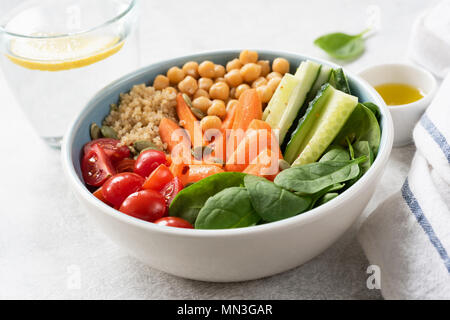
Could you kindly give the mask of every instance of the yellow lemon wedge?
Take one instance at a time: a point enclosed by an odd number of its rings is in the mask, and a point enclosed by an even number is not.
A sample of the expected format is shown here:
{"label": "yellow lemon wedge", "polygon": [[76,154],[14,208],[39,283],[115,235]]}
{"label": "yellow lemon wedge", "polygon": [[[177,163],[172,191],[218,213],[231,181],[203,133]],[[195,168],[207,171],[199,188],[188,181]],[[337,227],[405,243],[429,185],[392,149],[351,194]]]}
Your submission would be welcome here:
{"label": "yellow lemon wedge", "polygon": [[82,36],[75,36],[56,38],[15,39],[10,42],[10,52],[13,54],[7,54],[8,58],[14,63],[23,67],[34,70],[49,71],[60,71],[83,67],[100,61],[118,52],[123,46],[124,42],[117,36]]}

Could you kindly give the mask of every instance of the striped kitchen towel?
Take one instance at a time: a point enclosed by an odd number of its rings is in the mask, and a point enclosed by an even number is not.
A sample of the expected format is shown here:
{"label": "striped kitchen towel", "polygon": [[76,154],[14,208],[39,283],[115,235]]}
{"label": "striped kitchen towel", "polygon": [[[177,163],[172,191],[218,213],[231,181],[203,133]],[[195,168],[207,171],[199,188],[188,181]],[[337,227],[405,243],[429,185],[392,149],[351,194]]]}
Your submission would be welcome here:
{"label": "striped kitchen towel", "polygon": [[371,264],[378,266],[380,272],[381,292],[386,299],[450,299],[450,75],[447,75],[432,103],[415,128],[413,133],[417,151],[414,157],[409,174],[400,191],[391,196],[375,209],[362,224],[358,233],[358,238]]}

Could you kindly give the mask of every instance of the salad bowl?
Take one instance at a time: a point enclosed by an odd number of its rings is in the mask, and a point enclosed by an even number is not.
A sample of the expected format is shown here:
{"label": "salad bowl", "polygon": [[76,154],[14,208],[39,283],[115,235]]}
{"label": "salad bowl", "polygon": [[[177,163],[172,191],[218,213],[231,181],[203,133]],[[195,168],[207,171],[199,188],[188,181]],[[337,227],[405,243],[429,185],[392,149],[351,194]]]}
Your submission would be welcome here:
{"label": "salad bowl", "polygon": [[[209,60],[219,64],[235,58],[239,53],[238,49],[190,55],[156,63],[133,72],[108,85],[93,97],[71,125],[63,141],[62,154],[63,167],[71,188],[88,213],[96,222],[98,227],[116,243],[137,258],[152,267],[177,276],[196,280],[220,282],[229,282],[250,280],[270,276],[297,267],[318,255],[335,242],[355,221],[367,205],[386,166],[393,145],[393,126],[391,117],[382,99],[368,83],[346,71],[352,94],[358,97],[360,101],[372,102],[379,106],[382,135],[378,153],[373,165],[358,181],[336,198],[318,207],[299,215],[280,221],[244,228],[217,230],[184,229],[160,226],[128,216],[103,203],[93,196],[84,184],[80,167],[83,145],[89,141],[89,127],[92,122],[100,123],[110,110],[110,105],[118,102],[119,94],[130,90],[134,85],[151,82],[158,74],[165,73],[169,68],[192,60],[196,61]],[[258,50],[261,59],[272,60],[276,57],[282,57],[288,60],[291,66],[296,66],[308,59],[334,68],[338,67],[333,63],[294,53]]]}

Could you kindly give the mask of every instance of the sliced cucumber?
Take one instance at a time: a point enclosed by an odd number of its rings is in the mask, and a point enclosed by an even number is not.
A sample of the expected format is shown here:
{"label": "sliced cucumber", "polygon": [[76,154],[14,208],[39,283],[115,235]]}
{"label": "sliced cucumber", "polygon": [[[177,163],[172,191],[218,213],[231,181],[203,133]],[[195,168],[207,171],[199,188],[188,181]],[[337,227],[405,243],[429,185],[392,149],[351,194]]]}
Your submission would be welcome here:
{"label": "sliced cucumber", "polygon": [[276,129],[279,129],[279,139],[280,143],[282,143],[289,129],[292,125],[306,99],[307,95],[311,89],[318,75],[320,68],[320,64],[310,61],[306,61],[302,62],[296,73],[295,77],[299,79],[301,83],[293,91],[289,100],[288,104],[285,109],[281,118],[276,127]]}
{"label": "sliced cucumber", "polygon": [[350,94],[351,94],[350,88],[349,85],[347,78],[344,73],[342,68],[337,68],[339,69],[333,69],[333,71],[330,77],[330,83],[337,89],[345,93]]}
{"label": "sliced cucumber", "polygon": [[[332,93],[318,117],[304,139],[300,145],[298,158],[294,161],[293,166],[301,165],[315,162],[323,153],[335,138],[342,128],[358,103],[358,98],[350,95],[338,90],[332,90]],[[315,113],[309,116],[314,117]]]}
{"label": "sliced cucumber", "polygon": [[316,79],[312,87],[308,93],[305,101],[303,105],[297,115],[296,118],[288,131],[286,135],[289,139],[285,139],[281,147],[281,148],[284,153],[287,149],[287,146],[290,141],[290,137],[292,137],[293,133],[296,129],[301,119],[305,114],[310,102],[315,98],[322,85],[329,81],[331,75],[333,70],[330,66],[321,65]]}
{"label": "sliced cucumber", "polygon": [[322,65],[318,76],[312,88],[308,94],[308,102],[312,101],[315,97],[320,89],[325,83],[329,82],[330,77],[333,69],[331,67],[324,65]]}
{"label": "sliced cucumber", "polygon": [[326,103],[335,90],[330,84],[325,84],[320,90],[317,95],[310,104],[304,116],[301,118],[286,147],[286,150],[284,155],[284,159],[291,164],[298,156],[300,152],[300,148],[305,139],[307,135],[310,131],[314,124],[315,120],[317,120],[317,115],[320,115]]}
{"label": "sliced cucumber", "polygon": [[300,79],[297,78],[290,74],[285,74],[277,88],[274,94],[264,112],[262,119],[268,123],[274,129],[277,127],[278,123],[282,116],[284,111],[288,104],[290,98],[293,91],[300,83]]}

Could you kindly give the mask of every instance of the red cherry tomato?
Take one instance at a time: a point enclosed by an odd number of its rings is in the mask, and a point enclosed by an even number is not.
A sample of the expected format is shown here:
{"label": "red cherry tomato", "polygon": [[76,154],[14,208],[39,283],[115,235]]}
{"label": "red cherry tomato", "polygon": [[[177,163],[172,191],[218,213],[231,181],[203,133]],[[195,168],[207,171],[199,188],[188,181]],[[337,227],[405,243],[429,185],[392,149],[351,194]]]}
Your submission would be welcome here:
{"label": "red cherry tomato", "polygon": [[136,160],[128,158],[127,158],[120,160],[116,165],[116,170],[118,173],[125,172],[132,172],[134,171],[134,167]]}
{"label": "red cherry tomato", "polygon": [[105,154],[109,157],[112,162],[115,162],[130,157],[130,149],[126,146],[117,146],[120,142],[119,140],[108,138],[102,138],[91,141],[84,146],[84,153],[88,153],[91,147],[96,144],[100,146],[104,150]]}
{"label": "red cherry tomato", "polygon": [[134,168],[134,172],[144,177],[148,177],[158,166],[167,162],[166,156],[163,152],[156,150],[148,150],[141,152],[136,161]]}
{"label": "red cherry tomato", "polygon": [[115,174],[114,168],[110,160],[103,150],[98,145],[94,144],[89,148],[88,152],[85,153],[81,162],[81,167],[83,178],[86,184],[93,186],[100,186],[111,176]]}
{"label": "red cherry tomato", "polygon": [[149,189],[157,191],[161,191],[164,187],[167,184],[174,179],[174,177],[170,170],[163,163],[156,168],[146,180],[143,186],[144,189]]}
{"label": "red cherry tomato", "polygon": [[186,228],[193,229],[193,227],[190,223],[183,219],[178,217],[164,217],[155,221],[154,223],[160,225],[164,226],[182,228]]}
{"label": "red cherry tomato", "polygon": [[131,194],[140,190],[142,190],[142,185],[145,181],[145,179],[138,175],[134,173],[123,172],[115,175],[110,178],[103,184],[102,188],[102,192],[105,199],[114,206],[120,206],[125,199]]}
{"label": "red cherry tomato", "polygon": [[176,176],[173,180],[166,184],[160,192],[166,200],[167,206],[170,206],[171,203],[177,194],[183,189],[183,185],[180,178]]}
{"label": "red cherry tomato", "polygon": [[143,190],[134,193],[128,196],[124,201],[121,206],[119,210],[124,213],[137,218],[147,221],[152,222],[159,219],[165,215],[166,211],[166,204],[164,199],[162,195],[155,191],[151,190]]}

